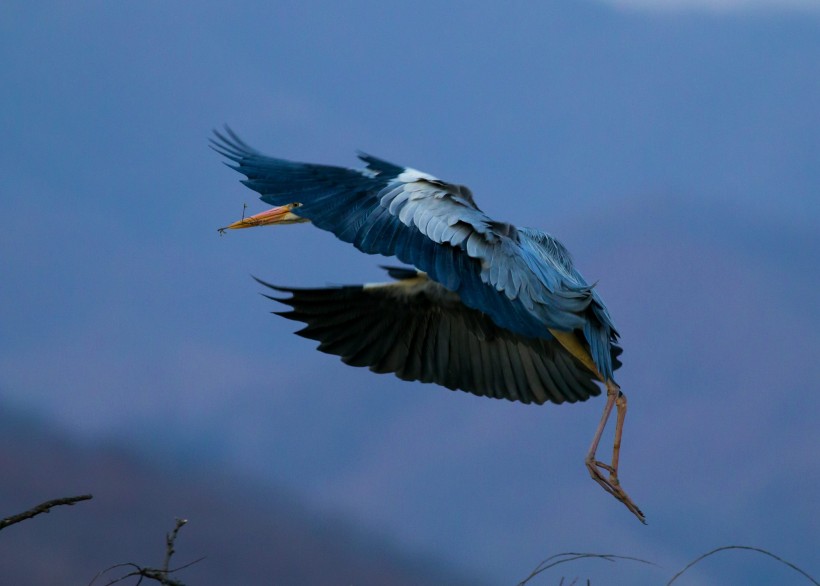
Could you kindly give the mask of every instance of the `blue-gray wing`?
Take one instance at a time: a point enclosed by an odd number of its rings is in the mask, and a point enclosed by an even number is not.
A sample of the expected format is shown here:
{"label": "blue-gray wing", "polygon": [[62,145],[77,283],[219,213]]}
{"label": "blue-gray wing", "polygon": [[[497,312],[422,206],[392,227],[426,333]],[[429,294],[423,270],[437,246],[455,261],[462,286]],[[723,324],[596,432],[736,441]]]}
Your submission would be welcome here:
{"label": "blue-gray wing", "polygon": [[307,324],[297,334],[320,342],[318,350],[340,356],[346,364],[368,368],[377,373],[394,373],[401,379],[433,383],[483,396],[540,404],[548,401],[555,403],[582,401],[601,392],[591,371],[563,349],[555,339],[526,338],[499,327],[483,312],[469,308],[460,302],[457,295],[412,269],[388,269],[399,282],[307,289],[278,287],[262,282],[272,289],[290,294],[286,298],[269,297],[290,306],[290,311],[275,312],[284,317]]}
{"label": "blue-gray wing", "polygon": [[[590,306],[595,298],[589,285],[565,266],[567,259],[544,255],[544,250],[529,234],[504,223],[493,221],[476,206],[469,190],[465,187],[447,183],[420,171],[392,164],[365,154],[358,155],[367,165],[359,170],[323,165],[299,163],[264,156],[227,130],[227,135],[216,133],[214,148],[236,164],[231,165],[248,178],[242,182],[260,194],[263,201],[275,206],[301,202],[298,214],[366,253],[393,256],[416,267],[449,290],[457,293],[464,304],[485,313],[500,327],[526,337],[552,339],[549,329],[586,332],[589,327]],[[597,339],[608,335],[595,332],[588,341],[599,372],[611,379],[613,366],[610,346],[595,348]]]}

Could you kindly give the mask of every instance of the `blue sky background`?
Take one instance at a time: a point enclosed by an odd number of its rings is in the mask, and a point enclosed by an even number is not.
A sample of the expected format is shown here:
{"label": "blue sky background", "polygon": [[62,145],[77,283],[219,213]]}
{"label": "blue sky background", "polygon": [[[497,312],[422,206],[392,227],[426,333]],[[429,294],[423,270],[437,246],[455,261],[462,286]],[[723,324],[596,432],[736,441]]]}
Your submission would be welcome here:
{"label": "blue sky background", "polygon": [[[92,442],[125,442],[166,461],[208,461],[291,491],[317,510],[347,517],[411,550],[429,552],[498,583],[516,583],[546,556],[566,550],[609,552],[651,559],[666,569],[590,563],[575,572],[597,583],[659,584],[700,552],[733,542],[766,547],[818,575],[820,403],[818,271],[820,248],[820,11],[815,4],[724,3],[717,11],[678,6],[646,9],[643,2],[556,2],[540,6],[503,3],[253,3],[239,5],[164,3],[6,4],[0,10],[0,120],[5,136],[0,148],[0,398],[4,407],[36,412]],[[538,408],[488,400],[347,367],[291,333],[296,324],[267,315],[274,308],[248,275],[292,286],[382,280],[381,259],[366,256],[307,225],[218,236],[216,228],[263,207],[206,145],[210,130],[225,123],[264,152],[297,160],[354,165],[356,148],[472,187],[481,208],[501,220],[544,228],[567,244],[584,274],[597,285],[623,335],[624,364],[618,378],[631,400],[622,459],[622,482],[649,517],[645,528],[590,480],[581,463],[604,402]],[[693,570],[688,583],[798,583],[796,576],[768,561],[732,553]]]}

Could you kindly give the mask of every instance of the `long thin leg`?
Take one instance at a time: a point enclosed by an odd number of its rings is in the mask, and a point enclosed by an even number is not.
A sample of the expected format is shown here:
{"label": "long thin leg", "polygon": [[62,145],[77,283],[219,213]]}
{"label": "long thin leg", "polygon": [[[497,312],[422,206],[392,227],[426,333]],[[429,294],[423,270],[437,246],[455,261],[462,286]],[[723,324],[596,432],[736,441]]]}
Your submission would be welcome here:
{"label": "long thin leg", "polygon": [[[645,516],[621,487],[618,477],[618,464],[622,433],[627,407],[626,397],[616,383],[607,380],[607,400],[602,416],[585,461],[587,467],[592,478],[608,492],[625,505],[641,522],[646,523]],[[596,460],[596,453],[601,438],[614,405],[617,409],[616,426],[613,447],[613,454],[611,464],[607,464]],[[608,477],[604,476],[603,469],[609,473]]]}
{"label": "long thin leg", "polygon": [[599,443],[607,423],[608,419],[615,404],[616,396],[617,395],[607,392],[607,400],[603,411],[602,416],[587,455],[586,461],[588,468],[590,464],[595,462],[595,457]]}
{"label": "long thin leg", "polygon": [[617,475],[622,434],[627,408],[627,397],[619,390],[618,395],[615,402],[617,410],[615,432],[613,446],[613,453],[611,466],[614,470],[615,475]]}
{"label": "long thin leg", "polygon": [[[592,478],[608,492],[625,505],[641,522],[646,523],[644,515],[620,486],[618,475],[619,454],[623,427],[627,406],[626,396],[622,393],[619,386],[613,380],[605,380],[598,370],[588,351],[581,342],[577,333],[551,329],[551,333],[562,346],[568,352],[595,374],[598,379],[606,384],[607,390],[607,400],[601,419],[585,461],[587,467]],[[596,452],[612,410],[613,406],[617,407],[617,413],[615,435],[613,446],[613,454],[611,464],[607,464],[596,460]],[[603,470],[609,473],[608,478],[604,475]]]}

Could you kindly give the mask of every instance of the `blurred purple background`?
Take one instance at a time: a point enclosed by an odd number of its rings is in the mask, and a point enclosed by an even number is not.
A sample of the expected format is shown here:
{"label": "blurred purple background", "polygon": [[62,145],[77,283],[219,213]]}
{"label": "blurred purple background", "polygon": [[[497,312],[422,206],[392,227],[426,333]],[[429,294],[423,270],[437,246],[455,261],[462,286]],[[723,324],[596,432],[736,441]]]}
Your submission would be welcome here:
{"label": "blurred purple background", "polygon": [[[595,583],[659,584],[709,548],[736,543],[767,548],[818,576],[820,425],[820,295],[820,4],[811,2],[782,5],[727,3],[718,10],[688,9],[682,0],[667,10],[645,9],[646,2],[559,2],[531,4],[326,2],[166,3],[9,4],[0,9],[0,120],[5,138],[0,146],[0,407],[6,420],[30,430],[47,426],[86,447],[120,446],[162,469],[233,475],[262,494],[285,494],[316,516],[338,518],[409,556],[496,584],[515,584],[543,558],[566,550],[641,556],[664,568],[589,560],[535,580],[550,585],[562,575],[588,577]],[[596,282],[622,334],[624,366],[617,377],[631,400],[622,455],[621,481],[649,518],[646,528],[588,478],[582,461],[604,401],[540,408],[478,398],[348,367],[292,333],[299,326],[267,314],[275,309],[248,275],[287,285],[315,286],[383,280],[382,258],[366,256],[309,225],[217,235],[216,228],[264,207],[206,145],[210,130],[225,123],[266,154],[304,161],[356,166],[356,148],[472,187],[479,205],[496,219],[543,228],[565,242],[586,278]],[[799,576],[767,559],[731,551],[697,566],[682,583],[798,584]],[[2,494],[0,517],[70,490],[45,462],[39,480]],[[99,498],[124,488],[112,483],[86,487]],[[157,550],[172,520],[155,526]]]}

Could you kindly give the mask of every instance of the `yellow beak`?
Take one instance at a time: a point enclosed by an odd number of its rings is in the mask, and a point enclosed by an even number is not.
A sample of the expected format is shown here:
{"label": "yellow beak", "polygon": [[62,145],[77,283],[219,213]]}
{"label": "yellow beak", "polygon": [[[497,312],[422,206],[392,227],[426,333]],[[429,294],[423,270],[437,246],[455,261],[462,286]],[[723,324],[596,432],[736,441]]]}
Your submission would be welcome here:
{"label": "yellow beak", "polygon": [[294,203],[283,206],[274,208],[258,214],[244,218],[229,225],[218,229],[219,232],[223,232],[229,229],[239,229],[259,226],[279,224],[289,224],[294,223],[307,222],[308,220],[297,215],[292,212],[293,208],[298,208],[301,204],[297,203]]}

